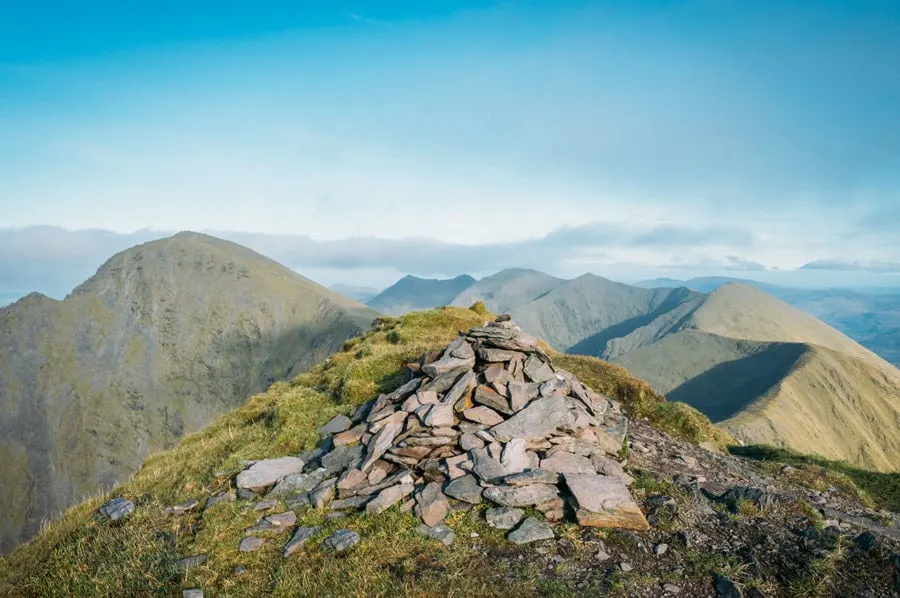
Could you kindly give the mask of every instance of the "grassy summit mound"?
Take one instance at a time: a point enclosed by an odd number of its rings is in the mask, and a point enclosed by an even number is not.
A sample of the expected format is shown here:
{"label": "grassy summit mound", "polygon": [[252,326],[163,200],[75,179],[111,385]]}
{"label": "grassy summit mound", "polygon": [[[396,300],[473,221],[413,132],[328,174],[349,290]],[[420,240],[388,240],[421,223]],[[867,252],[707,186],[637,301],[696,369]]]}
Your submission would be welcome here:
{"label": "grassy summit mound", "polygon": [[[52,595],[130,596],[171,595],[179,588],[203,587],[211,595],[251,596],[266,595],[446,595],[449,586],[459,595],[534,594],[541,574],[526,562],[512,566],[506,561],[486,557],[490,551],[506,545],[503,532],[485,526],[481,508],[451,514],[446,523],[456,531],[457,542],[450,548],[413,531],[420,521],[393,508],[373,518],[360,513],[332,520],[321,509],[299,510],[297,526],[322,526],[310,543],[286,559],[280,553],[287,538],[279,536],[255,552],[243,553],[237,548],[247,529],[265,515],[288,510],[281,500],[267,510],[255,511],[247,501],[223,500],[202,510],[207,498],[230,490],[230,482],[244,461],[294,455],[313,448],[318,441],[317,429],[338,414],[349,414],[356,406],[403,383],[407,364],[449,343],[463,330],[482,325],[492,317],[478,304],[469,309],[447,308],[379,320],[371,332],[346,342],[344,350],[289,383],[279,382],[201,431],[185,438],[177,448],[148,458],[139,472],[113,493],[135,502],[135,514],[119,522],[108,522],[96,512],[108,497],[93,497],[71,509],[34,539],[0,562],[0,593],[15,596]],[[690,440],[721,443],[727,439],[694,410],[678,404],[670,404],[621,369],[593,359],[554,355],[554,360],[600,392],[620,401],[625,411]],[[342,527],[355,530],[363,540],[347,555],[333,556],[320,550],[320,540]],[[196,499],[202,508],[180,515],[167,514],[166,507]],[[178,559],[194,555],[207,555],[209,559],[183,571]],[[562,524],[556,532],[578,543],[577,526]]]}

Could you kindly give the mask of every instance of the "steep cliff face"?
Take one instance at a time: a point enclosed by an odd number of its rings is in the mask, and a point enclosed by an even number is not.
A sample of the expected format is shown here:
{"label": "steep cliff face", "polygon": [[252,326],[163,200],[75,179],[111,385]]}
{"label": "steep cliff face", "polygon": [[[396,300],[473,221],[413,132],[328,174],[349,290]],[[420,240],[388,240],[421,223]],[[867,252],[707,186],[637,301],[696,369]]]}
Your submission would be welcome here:
{"label": "steep cliff face", "polygon": [[4,483],[0,485],[0,551],[7,551],[36,532],[41,522],[90,494],[127,478],[150,452],[171,446],[179,439],[274,382],[309,368],[366,327],[377,314],[359,303],[328,290],[241,246],[200,234],[186,233],[142,245],[116,255],[61,302],[33,294],[0,311],[0,458],[4,464]]}

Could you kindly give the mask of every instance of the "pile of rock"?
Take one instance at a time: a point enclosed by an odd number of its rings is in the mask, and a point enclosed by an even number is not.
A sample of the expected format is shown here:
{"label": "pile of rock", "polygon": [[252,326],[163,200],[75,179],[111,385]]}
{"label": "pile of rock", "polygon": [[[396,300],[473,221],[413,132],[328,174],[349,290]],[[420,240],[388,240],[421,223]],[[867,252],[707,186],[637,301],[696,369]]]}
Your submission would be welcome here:
{"label": "pile of rock", "polygon": [[[588,388],[568,372],[553,367],[549,356],[505,315],[493,322],[467,331],[442,350],[410,365],[410,379],[398,389],[360,406],[348,417],[339,415],[319,430],[322,440],[320,447],[303,455],[255,462],[236,477],[238,497],[283,497],[291,510],[306,505],[335,511],[362,510],[375,515],[399,503],[404,510],[413,510],[426,526],[421,530],[445,542],[448,537],[440,523],[451,509],[488,501],[499,506],[486,512],[490,524],[503,529],[515,529],[508,538],[520,542],[554,536],[545,522],[530,518],[521,523],[524,507],[536,507],[548,521],[560,521],[569,513],[580,525],[645,530],[650,526],[627,490],[630,479],[615,458],[623,444],[628,421],[614,402]],[[263,526],[279,525],[271,520]]]}

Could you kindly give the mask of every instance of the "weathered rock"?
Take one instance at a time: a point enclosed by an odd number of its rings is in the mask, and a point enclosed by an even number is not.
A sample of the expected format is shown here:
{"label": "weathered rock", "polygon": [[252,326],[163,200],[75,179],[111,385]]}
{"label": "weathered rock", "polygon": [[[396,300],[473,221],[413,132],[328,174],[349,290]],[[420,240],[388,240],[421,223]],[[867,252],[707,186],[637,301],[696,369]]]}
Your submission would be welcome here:
{"label": "weathered rock", "polygon": [[515,351],[485,347],[478,350],[477,355],[479,359],[485,362],[496,363],[501,363],[510,361],[516,358],[517,354]]}
{"label": "weathered rock", "polygon": [[237,498],[241,500],[254,500],[259,498],[259,494],[245,488],[238,488],[236,492]]}
{"label": "weathered rock", "polygon": [[488,509],[485,512],[486,519],[489,526],[497,529],[506,530],[513,529],[524,517],[525,511],[519,508],[501,507]]}
{"label": "weathered rock", "polygon": [[511,381],[507,383],[507,393],[509,397],[510,405],[512,412],[518,412],[524,408],[532,398],[528,392],[527,385],[523,383],[515,381]]}
{"label": "weathered rock", "polygon": [[359,535],[355,532],[345,529],[341,529],[336,532],[325,539],[323,543],[325,547],[333,551],[338,552],[345,551],[357,545],[360,541]]}
{"label": "weathered rock", "polygon": [[587,473],[564,473],[563,478],[566,486],[571,494],[578,522],[581,526],[623,528],[644,531],[649,530],[649,525],[640,509],[632,498],[623,482],[617,478]]}
{"label": "weathered rock", "polygon": [[602,455],[595,455],[590,459],[594,468],[598,473],[619,478],[626,486],[630,486],[634,482],[634,478],[627,474],[619,462]]}
{"label": "weathered rock", "polygon": [[720,598],[743,598],[743,594],[737,585],[729,578],[725,576],[717,574],[715,580],[715,586]]}
{"label": "weathered rock", "polygon": [[[416,436],[407,438],[404,442],[409,446],[425,446],[434,447],[455,444],[455,438],[428,436]],[[386,455],[385,459],[390,460]]]}
{"label": "weathered rock", "polygon": [[522,438],[516,438],[509,441],[502,450],[501,463],[506,474],[513,474],[522,472],[530,466],[530,460],[527,451],[526,441]]}
{"label": "weathered rock", "polygon": [[318,429],[318,431],[320,438],[325,438],[348,430],[353,424],[352,420],[348,417],[344,415],[338,415],[333,418],[323,426]]}
{"label": "weathered rock", "polygon": [[426,415],[422,420],[426,426],[434,427],[451,426],[454,424],[455,418],[452,405],[445,405],[438,404],[431,405]]}
{"label": "weathered rock", "polygon": [[258,493],[273,485],[286,476],[302,472],[305,462],[297,457],[288,456],[279,458],[259,461],[237,475],[236,487],[250,490]]}
{"label": "weathered rock", "polygon": [[455,540],[455,533],[447,527],[443,525],[430,526],[423,524],[414,529],[416,532],[434,538],[446,546],[452,545]]}
{"label": "weathered rock", "polygon": [[449,390],[445,394],[441,402],[448,405],[454,405],[469,392],[476,385],[476,377],[474,373],[470,371],[457,379]]}
{"label": "weathered rock", "polygon": [[323,487],[319,487],[315,490],[309,493],[309,500],[310,504],[313,508],[320,509],[324,508],[329,503],[333,500],[335,492],[335,485],[327,485]]}
{"label": "weathered rock", "polygon": [[545,484],[554,485],[558,483],[559,479],[559,474],[541,469],[532,469],[527,471],[506,476],[503,480],[504,484],[511,486],[524,486],[536,484]]}
{"label": "weathered rock", "polygon": [[176,566],[178,570],[183,572],[201,565],[208,561],[208,556],[205,552],[201,554],[193,555],[181,558],[176,561]]}
{"label": "weathered rock", "polygon": [[285,503],[288,508],[295,511],[310,506],[309,494],[305,493],[290,496],[285,499]]}
{"label": "weathered rock", "polygon": [[471,504],[478,504],[482,502],[482,496],[483,488],[479,485],[474,475],[467,474],[450,482],[444,489],[446,495]]}
{"label": "weathered rock", "polygon": [[446,352],[452,357],[460,359],[469,359],[475,356],[475,353],[471,345],[462,337],[461,337],[449,345]]}
{"label": "weathered rock", "polygon": [[551,435],[559,428],[565,426],[570,420],[570,415],[566,407],[565,398],[559,395],[554,395],[532,401],[529,405],[505,421],[494,426],[490,430],[491,434],[504,443],[514,438],[535,439],[541,439]]}
{"label": "weathered rock", "polygon": [[365,435],[367,430],[366,424],[360,424],[350,429],[336,434],[332,437],[332,441],[335,447],[351,445],[359,443]]}
{"label": "weathered rock", "polygon": [[497,366],[493,366],[486,369],[482,372],[486,383],[490,384],[496,382],[506,384],[512,380],[512,376],[507,370],[502,367]]}
{"label": "weathered rock", "polygon": [[457,358],[452,356],[448,356],[426,365],[422,369],[423,373],[429,377],[434,379],[444,375],[465,370],[469,370],[473,368],[475,364],[475,357],[474,356],[467,358]]}
{"label": "weathered rock", "polygon": [[558,496],[558,490],[556,486],[544,484],[534,484],[526,486],[500,486],[484,489],[483,497],[499,505],[511,507],[525,507],[534,506],[552,500]]}
{"label": "weathered rock", "polygon": [[360,467],[361,471],[366,472],[372,465],[377,460],[382,457],[391,446],[395,438],[402,430],[404,424],[398,423],[391,423],[382,428],[368,444],[365,459]]}
{"label": "weathered rock", "polygon": [[388,462],[381,460],[374,462],[368,474],[368,482],[371,486],[377,484],[383,481],[387,476],[387,475],[393,471],[394,466]]}
{"label": "weathered rock", "polygon": [[369,481],[367,474],[364,473],[358,469],[354,468],[345,471],[338,480],[336,486],[339,491],[356,489],[366,485]]}
{"label": "weathered rock", "polygon": [[741,486],[734,486],[727,490],[716,499],[719,501],[725,503],[736,513],[739,503],[744,502],[749,502],[760,508],[766,508],[772,506],[776,501],[776,497],[760,488]]}
{"label": "weathered rock", "polygon": [[414,486],[411,482],[390,487],[383,490],[371,501],[366,506],[366,512],[371,515],[376,515],[396,504],[413,492]]}
{"label": "weathered rock", "polygon": [[135,506],[133,502],[127,499],[120,497],[112,499],[100,507],[99,512],[111,521],[115,521],[120,520],[132,514],[135,510]]}
{"label": "weathered rock", "polygon": [[540,461],[540,468],[550,472],[561,473],[596,473],[590,458],[563,451],[560,451],[547,458]]}
{"label": "weathered rock", "polygon": [[489,387],[484,385],[480,385],[475,388],[474,403],[488,407],[500,413],[510,415],[514,412],[510,408],[507,399]]}
{"label": "weathered rock", "polygon": [[194,588],[192,589],[186,589],[182,591],[182,598],[204,598],[203,590],[198,588]]}
{"label": "weathered rock", "polygon": [[236,495],[234,491],[229,490],[209,497],[207,500],[205,507],[207,509],[220,502],[232,502],[236,501]]}
{"label": "weathered rock", "polygon": [[521,525],[507,536],[508,540],[519,545],[533,542],[543,540],[553,539],[555,537],[552,529],[547,523],[532,517],[528,517],[523,521]]}
{"label": "weathered rock", "polygon": [[364,496],[355,496],[343,499],[332,501],[329,506],[330,511],[351,510],[358,510],[365,506],[371,499],[371,496],[366,495]]}
{"label": "weathered rock", "polygon": [[267,516],[265,519],[271,525],[278,528],[287,528],[295,525],[297,519],[296,514],[292,511],[288,511],[281,513]]}
{"label": "weathered rock", "polygon": [[418,494],[415,512],[418,517],[427,525],[432,527],[436,525],[446,517],[449,509],[449,504],[446,497],[441,490],[441,484],[437,482],[431,482]]}
{"label": "weathered rock", "polygon": [[452,480],[457,479],[465,475],[471,469],[472,463],[467,455],[463,454],[447,458],[444,461],[448,477]]}
{"label": "weathered rock", "polygon": [[540,383],[553,379],[555,375],[551,367],[541,359],[534,355],[530,355],[524,362],[524,374],[531,382]]}
{"label": "weathered rock", "polygon": [[504,421],[503,417],[495,411],[487,407],[479,406],[462,411],[462,415],[468,420],[490,426],[494,426]]}
{"label": "weathered rock", "polygon": [[474,434],[472,433],[463,433],[459,439],[459,447],[466,452],[477,448],[483,448],[485,445],[484,441]]}
{"label": "weathered rock", "polygon": [[507,472],[501,463],[490,455],[487,448],[481,448],[470,451],[470,456],[473,464],[472,469],[473,473],[483,480],[488,482],[503,477]]}
{"label": "weathered rock", "polygon": [[250,552],[254,551],[258,549],[265,544],[266,540],[253,536],[250,536],[243,538],[239,544],[239,552]]}
{"label": "weathered rock", "polygon": [[287,557],[289,556],[302,546],[322,529],[322,526],[305,527],[301,526],[296,529],[291,539],[287,542],[282,551],[283,557]]}
{"label": "weathered rock", "polygon": [[321,482],[325,479],[327,473],[325,469],[321,468],[306,474],[290,474],[281,479],[269,493],[268,496],[282,496],[306,493],[312,490]]}
{"label": "weathered rock", "polygon": [[165,509],[165,513],[169,515],[180,515],[195,510],[200,504],[197,499],[190,499],[190,500],[174,505]]}

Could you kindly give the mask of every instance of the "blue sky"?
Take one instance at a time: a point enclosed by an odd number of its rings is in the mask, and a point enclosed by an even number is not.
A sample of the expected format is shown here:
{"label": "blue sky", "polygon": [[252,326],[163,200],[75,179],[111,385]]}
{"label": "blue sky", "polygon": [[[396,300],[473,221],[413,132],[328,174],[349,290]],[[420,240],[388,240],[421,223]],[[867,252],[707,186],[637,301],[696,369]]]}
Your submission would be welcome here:
{"label": "blue sky", "polygon": [[[476,249],[500,245],[555,274],[702,273],[785,271],[813,262],[837,279],[853,271],[891,273],[900,256],[900,4],[893,2],[789,2],[712,0],[676,2],[333,2],[329,3],[203,2],[0,2],[0,229],[44,225],[125,233],[189,229],[307,237],[319,253],[343,240],[341,261],[298,263],[332,282],[344,278],[379,284],[407,269],[421,275],[451,275],[471,266]],[[376,253],[384,260],[372,263],[372,244],[403,249]],[[404,252],[435,256],[432,261],[399,259]],[[421,247],[464,248],[423,252]]]}

